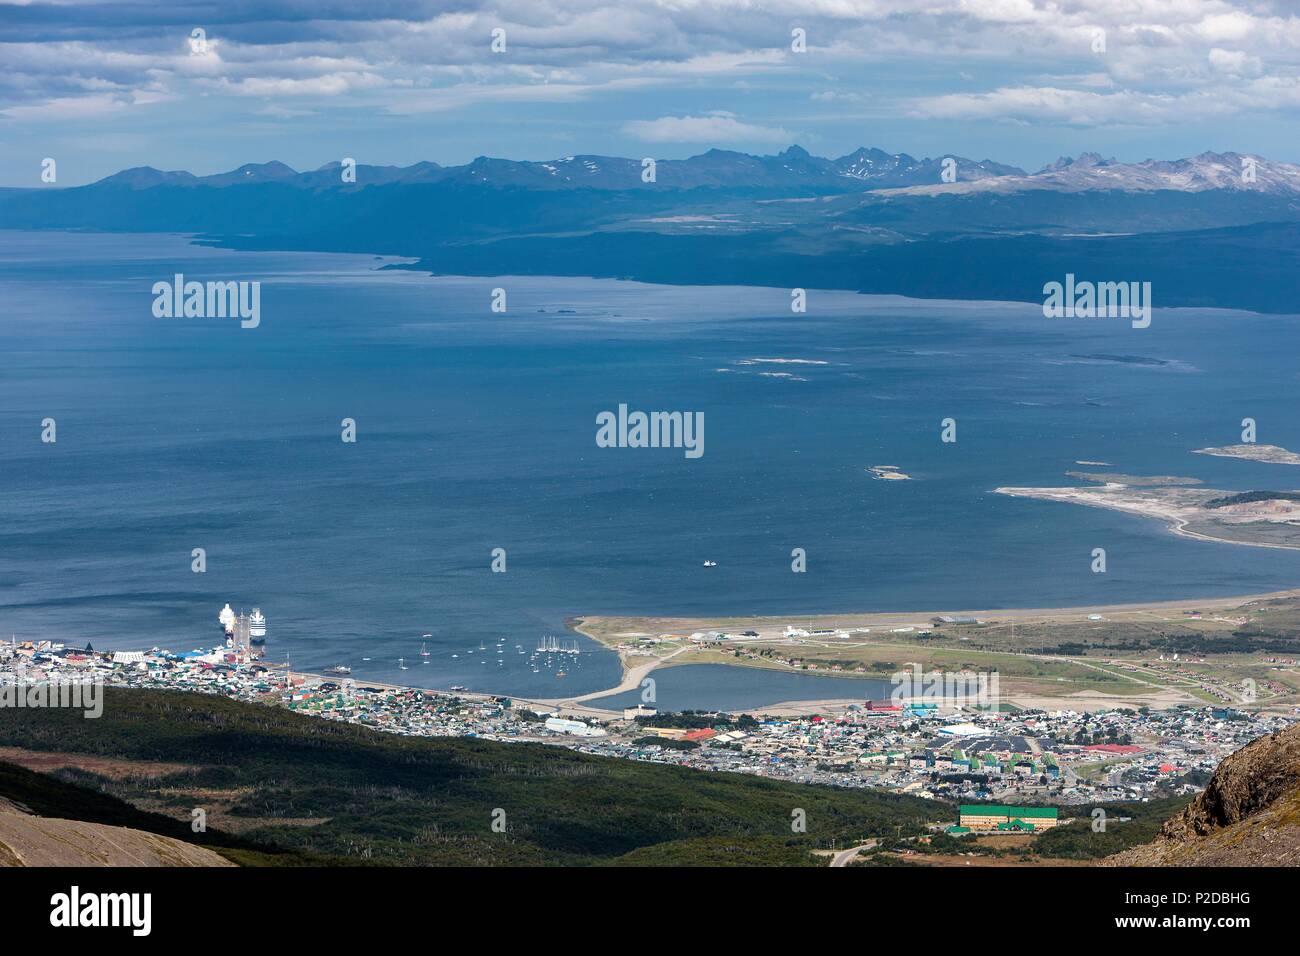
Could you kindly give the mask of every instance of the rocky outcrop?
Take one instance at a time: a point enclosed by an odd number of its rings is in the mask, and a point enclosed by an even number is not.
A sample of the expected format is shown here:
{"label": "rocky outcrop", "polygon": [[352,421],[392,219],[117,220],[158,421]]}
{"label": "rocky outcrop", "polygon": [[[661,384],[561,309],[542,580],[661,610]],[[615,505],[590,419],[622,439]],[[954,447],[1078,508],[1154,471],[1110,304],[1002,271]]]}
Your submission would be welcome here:
{"label": "rocky outcrop", "polygon": [[1103,865],[1230,866],[1300,866],[1300,725],[1295,725],[1273,735],[1257,739],[1222,761],[1206,789],[1181,813],[1167,821],[1154,843],[1137,847],[1103,861]]}
{"label": "rocky outcrop", "polygon": [[142,866],[232,866],[231,862],[210,850],[167,837],[140,830],[79,821],[35,816],[21,804],[0,797],[0,866],[25,866],[29,867]]}

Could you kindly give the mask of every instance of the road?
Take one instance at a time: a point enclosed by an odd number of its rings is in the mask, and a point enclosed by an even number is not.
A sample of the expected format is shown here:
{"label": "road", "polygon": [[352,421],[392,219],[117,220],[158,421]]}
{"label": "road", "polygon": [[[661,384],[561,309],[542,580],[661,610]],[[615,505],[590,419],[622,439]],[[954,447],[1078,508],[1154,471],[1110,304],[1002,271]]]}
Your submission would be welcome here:
{"label": "road", "polygon": [[858,855],[861,851],[873,849],[877,844],[877,840],[870,840],[862,844],[840,852],[835,855],[830,865],[832,867],[844,867],[849,865]]}

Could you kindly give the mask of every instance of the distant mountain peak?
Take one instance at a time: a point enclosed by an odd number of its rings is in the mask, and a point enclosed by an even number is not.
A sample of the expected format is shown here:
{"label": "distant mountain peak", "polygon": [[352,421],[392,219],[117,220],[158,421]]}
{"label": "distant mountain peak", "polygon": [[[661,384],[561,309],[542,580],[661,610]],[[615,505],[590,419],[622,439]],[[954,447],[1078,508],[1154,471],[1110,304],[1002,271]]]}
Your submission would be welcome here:
{"label": "distant mountain peak", "polygon": [[[1008,193],[1028,190],[1145,192],[1166,191],[1190,193],[1211,190],[1247,191],[1277,195],[1300,195],[1300,166],[1230,152],[1218,153],[1208,151],[1191,158],[1168,160],[1147,159],[1136,163],[1127,163],[1087,151],[1074,158],[1062,157],[1033,174],[975,181],[965,176],[941,189],[947,193],[965,193],[981,191]],[[925,185],[908,190],[919,195],[941,191]]]}
{"label": "distant mountain peak", "polygon": [[1116,158],[1105,159],[1097,152],[1084,151],[1076,157],[1063,156],[1039,170],[1039,174],[1062,171],[1068,169],[1085,169],[1117,164]]}
{"label": "distant mountain peak", "polygon": [[[1229,152],[1204,151],[1192,158],[1124,163],[1092,151],[1062,157],[1032,174],[1013,166],[946,153],[921,159],[864,145],[836,159],[817,156],[794,143],[774,155],[755,155],[716,147],[685,159],[662,159],[657,162],[655,182],[662,188],[687,190],[701,188],[825,194],[899,189],[918,195],[992,191],[1006,193],[1026,190],[1151,192],[1158,191],[1248,190],[1287,196],[1300,194],[1300,166]],[[200,177],[184,171],[164,172],[145,165],[125,170],[99,181],[107,187],[142,189],[166,186],[221,188],[246,184],[267,184],[314,189],[342,187],[352,190],[403,183],[439,183],[488,188],[633,190],[641,188],[641,160],[581,153],[538,162],[478,156],[464,165],[447,167],[424,161],[406,167],[357,165],[355,178],[343,179],[337,159],[302,174],[280,161],[246,164],[227,172]],[[945,176],[955,162],[955,180]]]}
{"label": "distant mountain peak", "polygon": [[274,160],[263,163],[248,163],[237,168],[234,172],[247,176],[272,177],[281,177],[297,175],[297,171],[280,161]]}
{"label": "distant mountain peak", "polygon": [[162,171],[150,166],[140,166],[126,169],[100,180],[104,184],[140,189],[161,185],[184,185],[194,182],[196,178],[191,173],[183,171]]}

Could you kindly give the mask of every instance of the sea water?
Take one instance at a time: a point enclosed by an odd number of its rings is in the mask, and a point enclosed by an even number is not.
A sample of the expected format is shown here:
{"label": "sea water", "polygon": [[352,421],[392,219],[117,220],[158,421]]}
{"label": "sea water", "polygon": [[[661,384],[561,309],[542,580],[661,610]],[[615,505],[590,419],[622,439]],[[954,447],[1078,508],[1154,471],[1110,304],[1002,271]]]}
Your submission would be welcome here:
{"label": "sea water", "polygon": [[[588,693],[619,682],[617,658],[582,639],[583,654],[533,658],[538,639],[579,614],[735,615],[1078,605],[1239,594],[1297,585],[1300,554],[1171,536],[1161,523],[1118,513],[992,494],[999,485],[1070,485],[1066,470],[1195,476],[1222,489],[1296,488],[1300,470],[1190,454],[1194,448],[1239,442],[1242,418],[1258,420],[1259,440],[1299,450],[1297,318],[1199,310],[1157,311],[1147,330],[1118,320],[1044,319],[1040,305],[925,301],[810,290],[807,314],[791,314],[789,289],[672,287],[574,278],[429,276],[368,255],[224,251],[182,237],[1,232],[0,250],[0,634],[108,648],[212,646],[222,604],[268,615],[268,657],[308,670],[346,662],[356,678],[547,697]],[[260,281],[260,324],[245,330],[237,318],[155,318],[151,286],[178,273],[197,281]],[[597,415],[620,406],[703,413],[704,453],[694,459],[673,448],[598,447]],[[757,677],[733,667],[712,678],[729,701]],[[912,481],[876,481],[867,467],[897,465]],[[777,701],[802,695],[798,681],[763,690]],[[1107,573],[1091,573],[1092,549],[1107,549]],[[792,549],[806,550],[807,572],[792,573]],[[56,420],[57,442],[40,441],[45,418]],[[506,312],[492,312],[493,289],[506,289]],[[490,571],[495,548],[505,549],[506,573]],[[956,442],[940,441],[946,418],[955,419]],[[343,419],[355,420],[356,442],[343,442]],[[196,548],[206,553],[206,572],[193,572]]]}

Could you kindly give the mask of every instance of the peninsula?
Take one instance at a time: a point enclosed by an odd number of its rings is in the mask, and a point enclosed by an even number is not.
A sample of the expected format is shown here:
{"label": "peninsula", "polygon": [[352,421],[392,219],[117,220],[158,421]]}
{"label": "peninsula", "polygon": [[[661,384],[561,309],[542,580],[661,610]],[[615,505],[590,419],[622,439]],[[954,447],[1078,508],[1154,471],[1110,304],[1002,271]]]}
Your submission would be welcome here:
{"label": "peninsula", "polygon": [[1262,445],[1249,443],[1197,449],[1192,453],[1221,457],[1225,457],[1276,464],[1300,465],[1300,455],[1281,447],[1267,444]]}
{"label": "peninsula", "polygon": [[1300,491],[1253,491],[1241,493],[1201,487],[1197,479],[1167,476],[1145,477],[1114,474],[1067,473],[1074,477],[1095,482],[1092,486],[1058,487],[998,487],[994,493],[1012,496],[1070,503],[1114,510],[1163,521],[1174,534],[1250,546],[1300,549]]}

